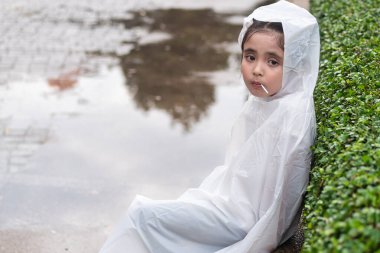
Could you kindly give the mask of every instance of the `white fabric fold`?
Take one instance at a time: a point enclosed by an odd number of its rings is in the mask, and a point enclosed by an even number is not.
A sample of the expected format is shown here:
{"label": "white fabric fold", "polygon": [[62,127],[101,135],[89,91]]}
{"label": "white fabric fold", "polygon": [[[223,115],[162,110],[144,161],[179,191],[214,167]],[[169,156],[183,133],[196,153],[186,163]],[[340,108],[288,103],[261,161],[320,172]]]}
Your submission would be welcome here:
{"label": "white fabric fold", "polygon": [[266,98],[249,97],[233,127],[230,144],[224,164],[215,168],[199,187],[187,190],[179,199],[160,201],[137,196],[131,205],[124,223],[112,234],[100,253],[132,252],[137,253],[207,253],[216,252],[221,253],[270,252],[294,233],[308,179],[311,156],[310,147],[313,143],[315,134],[315,114],[312,94],[317,80],[319,60],[319,33],[317,21],[309,12],[286,1],[280,1],[274,4],[258,8],[244,20],[243,28],[239,37],[239,45],[253,18],[257,20],[281,22],[284,30],[285,42],[283,80],[281,90],[272,97]]}

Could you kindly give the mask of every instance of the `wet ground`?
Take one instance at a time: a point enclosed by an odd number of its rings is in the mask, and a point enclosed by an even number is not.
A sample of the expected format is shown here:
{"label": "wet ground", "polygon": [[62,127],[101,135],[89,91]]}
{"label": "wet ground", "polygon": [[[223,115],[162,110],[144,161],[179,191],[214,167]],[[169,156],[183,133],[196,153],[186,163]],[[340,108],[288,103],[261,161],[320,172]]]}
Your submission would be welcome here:
{"label": "wet ground", "polygon": [[202,179],[216,166],[222,163],[232,123],[247,96],[240,82],[239,67],[239,49],[236,42],[243,16],[255,7],[254,1],[226,1],[216,4],[212,1],[177,1],[141,0],[137,1],[107,0],[103,1],[45,0],[3,0],[0,4],[0,137],[0,252],[39,252],[97,252],[112,227],[121,217],[136,193],[157,199],[178,197],[186,188],[198,186]]}

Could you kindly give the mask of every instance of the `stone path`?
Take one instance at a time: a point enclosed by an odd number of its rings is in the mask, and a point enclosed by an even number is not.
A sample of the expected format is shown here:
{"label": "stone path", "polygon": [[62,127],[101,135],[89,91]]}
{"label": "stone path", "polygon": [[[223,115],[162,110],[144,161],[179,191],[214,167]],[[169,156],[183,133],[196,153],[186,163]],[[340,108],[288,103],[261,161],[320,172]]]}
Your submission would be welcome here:
{"label": "stone path", "polygon": [[108,55],[115,54],[119,55],[128,53],[131,48],[130,42],[135,41],[141,31],[137,29],[126,30],[120,25],[112,24],[112,19],[127,19],[132,17],[126,11],[138,8],[138,1],[119,1],[115,0],[97,1],[64,1],[60,0],[50,1],[9,1],[5,0],[0,3],[1,12],[0,21],[0,31],[2,35],[0,39],[0,84],[4,85],[7,81],[18,79],[26,73],[34,75],[56,76],[66,72],[75,70],[79,68],[88,71],[95,71],[101,64],[115,64],[116,59]]}

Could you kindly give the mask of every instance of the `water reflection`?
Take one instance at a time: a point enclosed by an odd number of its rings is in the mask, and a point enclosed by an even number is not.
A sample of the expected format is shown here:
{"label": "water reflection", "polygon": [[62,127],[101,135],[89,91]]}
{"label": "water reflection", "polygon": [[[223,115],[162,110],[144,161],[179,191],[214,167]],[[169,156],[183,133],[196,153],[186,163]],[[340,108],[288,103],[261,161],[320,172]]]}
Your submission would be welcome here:
{"label": "water reflection", "polygon": [[66,90],[72,88],[77,84],[78,78],[80,74],[80,69],[77,69],[72,71],[64,73],[61,74],[56,77],[52,77],[47,79],[48,85],[52,87],[56,87],[57,89],[61,91]]}
{"label": "water reflection", "polygon": [[208,9],[200,10],[169,9],[135,13],[134,19],[129,21],[122,21],[126,28],[137,26],[147,27],[150,32],[163,32],[171,35],[170,39],[153,44],[139,45],[126,56],[121,57],[122,68],[127,80],[127,84],[130,90],[134,95],[134,100],[138,107],[145,111],[156,108],[166,111],[172,118],[174,122],[180,123],[186,131],[190,130],[193,124],[197,122],[206,114],[208,109],[215,101],[214,87],[207,79],[196,74],[196,72],[220,70],[226,68],[229,54],[220,44],[224,42],[236,41],[240,26],[226,23],[222,20],[226,15],[217,14],[213,11]]}

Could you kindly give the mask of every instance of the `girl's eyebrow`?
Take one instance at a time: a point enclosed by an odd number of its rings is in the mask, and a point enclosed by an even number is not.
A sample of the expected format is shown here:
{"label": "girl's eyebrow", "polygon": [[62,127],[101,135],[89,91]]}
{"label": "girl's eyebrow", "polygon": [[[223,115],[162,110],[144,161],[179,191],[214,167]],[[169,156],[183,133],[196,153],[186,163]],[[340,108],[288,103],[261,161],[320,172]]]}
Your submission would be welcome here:
{"label": "girl's eyebrow", "polygon": [[244,48],[244,53],[252,53],[253,51],[253,53],[257,52],[253,49],[249,48],[245,49]]}
{"label": "girl's eyebrow", "polygon": [[[266,54],[272,57],[274,57],[282,59],[284,57],[281,57],[278,53],[269,51],[270,52],[266,52]],[[256,53],[257,51],[251,48],[247,48],[246,50],[245,48],[243,52],[246,53]]]}
{"label": "girl's eyebrow", "polygon": [[282,57],[278,54],[275,52],[267,52],[266,54],[270,56],[275,57],[280,59],[284,58]]}

